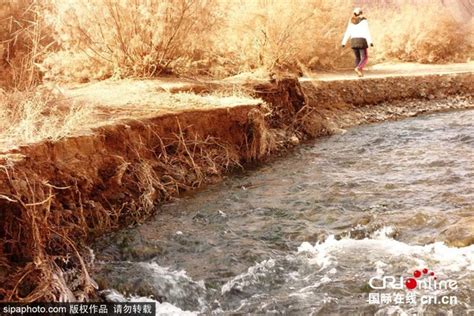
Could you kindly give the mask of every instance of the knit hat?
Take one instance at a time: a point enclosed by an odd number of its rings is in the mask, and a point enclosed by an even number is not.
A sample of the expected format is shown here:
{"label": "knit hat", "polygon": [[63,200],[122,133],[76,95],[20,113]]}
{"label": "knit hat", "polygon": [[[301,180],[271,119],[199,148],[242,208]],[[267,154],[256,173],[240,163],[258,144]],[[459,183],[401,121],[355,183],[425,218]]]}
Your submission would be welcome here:
{"label": "knit hat", "polygon": [[353,12],[357,17],[359,15],[362,14],[362,9],[360,7],[356,7]]}

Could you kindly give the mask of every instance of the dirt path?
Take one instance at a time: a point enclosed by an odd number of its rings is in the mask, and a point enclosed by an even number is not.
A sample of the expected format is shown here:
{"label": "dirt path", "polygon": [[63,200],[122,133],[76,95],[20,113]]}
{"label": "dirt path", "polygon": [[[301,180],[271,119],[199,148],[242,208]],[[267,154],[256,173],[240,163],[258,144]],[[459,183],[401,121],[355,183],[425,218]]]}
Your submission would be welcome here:
{"label": "dirt path", "polygon": [[310,81],[314,80],[323,81],[358,80],[377,78],[383,78],[407,76],[414,76],[437,75],[463,73],[474,73],[474,62],[469,63],[450,64],[442,65],[431,65],[410,63],[396,64],[381,64],[368,67],[363,78],[358,78],[353,70],[350,69],[343,71],[324,73],[310,73],[306,76],[300,79],[300,81]]}
{"label": "dirt path", "polygon": [[[125,106],[130,104],[139,105],[147,105],[154,102],[159,104],[164,102],[157,102],[156,97],[163,96],[163,93],[207,93],[221,85],[232,84],[243,84],[247,82],[267,82],[268,78],[254,78],[250,75],[245,77],[240,75],[222,80],[193,80],[177,78],[162,78],[146,80],[137,80],[129,79],[117,81],[106,81],[81,85],[63,91],[67,97],[91,101],[95,103],[99,102],[103,105]],[[429,65],[409,63],[397,64],[381,64],[372,66],[367,69],[364,78],[358,78],[352,69],[334,72],[317,73],[312,72],[299,79],[301,82],[310,81],[326,81],[359,80],[378,78],[403,77],[465,73],[474,73],[474,62],[457,64],[435,65]],[[221,98],[222,103],[242,103],[242,98]],[[179,110],[179,106],[168,104],[165,108]],[[187,106],[192,108],[196,107],[196,102],[192,102]],[[211,103],[215,105],[219,103],[216,96]]]}
{"label": "dirt path", "polygon": [[[154,115],[173,112],[180,112],[190,109],[206,109],[218,107],[228,107],[254,104],[258,103],[238,92],[212,95],[216,90],[227,89],[231,86],[233,91],[241,89],[242,85],[250,83],[269,82],[267,78],[253,78],[249,76],[237,76],[221,80],[193,80],[178,78],[163,78],[144,80],[137,80],[129,79],[117,81],[110,80],[81,85],[71,88],[63,89],[63,94],[69,99],[86,103],[94,107],[100,117],[140,117],[144,115]],[[346,81],[400,77],[455,74],[460,73],[474,73],[474,62],[469,63],[441,65],[403,64],[382,64],[369,67],[364,78],[358,78],[352,70],[324,73],[310,73],[299,79],[300,82],[317,81]]]}

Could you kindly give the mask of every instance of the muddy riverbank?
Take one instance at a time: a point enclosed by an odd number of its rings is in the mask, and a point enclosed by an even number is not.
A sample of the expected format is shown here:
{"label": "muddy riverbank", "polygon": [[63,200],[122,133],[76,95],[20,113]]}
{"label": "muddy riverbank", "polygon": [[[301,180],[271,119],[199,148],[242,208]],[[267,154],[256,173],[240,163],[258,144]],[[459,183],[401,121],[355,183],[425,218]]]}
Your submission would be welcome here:
{"label": "muddy riverbank", "polygon": [[[2,152],[0,159],[0,205],[2,226],[0,231],[4,246],[0,249],[3,287],[0,295],[2,300],[83,300],[93,293],[98,286],[88,273],[90,258],[84,246],[97,236],[114,229],[142,221],[154,212],[156,204],[171,199],[179,194],[220,180],[223,175],[250,162],[260,162],[312,138],[341,132],[349,126],[412,116],[427,112],[472,107],[473,75],[469,73],[445,75],[355,80],[342,82],[300,82],[295,78],[279,78],[263,83],[247,82],[238,84],[263,101],[231,106],[214,104],[212,109],[182,109],[154,115],[148,112],[137,118],[124,118],[90,128],[87,133],[75,135],[56,141],[45,141]],[[218,87],[223,90],[236,87],[227,83]],[[121,109],[127,110],[128,103],[123,103]],[[115,111],[107,111],[110,116]]]}

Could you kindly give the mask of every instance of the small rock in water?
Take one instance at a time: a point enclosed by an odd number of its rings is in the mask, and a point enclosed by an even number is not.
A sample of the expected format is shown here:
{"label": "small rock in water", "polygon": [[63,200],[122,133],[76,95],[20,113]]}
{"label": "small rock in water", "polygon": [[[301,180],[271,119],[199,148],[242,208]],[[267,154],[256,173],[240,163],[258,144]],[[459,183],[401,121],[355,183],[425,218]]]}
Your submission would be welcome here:
{"label": "small rock in water", "polygon": [[442,233],[443,238],[447,245],[453,247],[466,247],[474,244],[474,218],[470,217],[471,218],[464,218],[455,223],[451,225],[444,231]]}
{"label": "small rock in water", "polygon": [[105,301],[110,302],[124,302],[127,300],[126,299],[122,294],[117,291],[113,289],[107,289],[99,292],[99,295],[104,298]]}
{"label": "small rock in water", "polygon": [[297,136],[293,135],[292,137],[291,135],[290,142],[293,145],[298,145],[300,142],[299,138]]}
{"label": "small rock in water", "polygon": [[346,133],[347,131],[347,130],[340,128],[335,128],[331,131],[335,134],[339,134],[342,135]]}

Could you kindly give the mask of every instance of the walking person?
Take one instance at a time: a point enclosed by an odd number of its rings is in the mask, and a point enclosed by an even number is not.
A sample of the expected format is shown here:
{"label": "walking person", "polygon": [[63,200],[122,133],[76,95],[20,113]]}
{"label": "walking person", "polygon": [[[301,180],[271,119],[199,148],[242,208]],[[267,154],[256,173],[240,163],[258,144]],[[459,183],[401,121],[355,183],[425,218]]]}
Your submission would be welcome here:
{"label": "walking person", "polygon": [[359,77],[363,77],[363,69],[366,65],[368,61],[368,49],[369,45],[373,47],[372,39],[370,33],[367,19],[363,15],[361,8],[355,8],[352,16],[348,24],[347,29],[344,35],[342,42],[343,49],[350,38],[351,40],[350,44],[355,56],[355,71]]}

